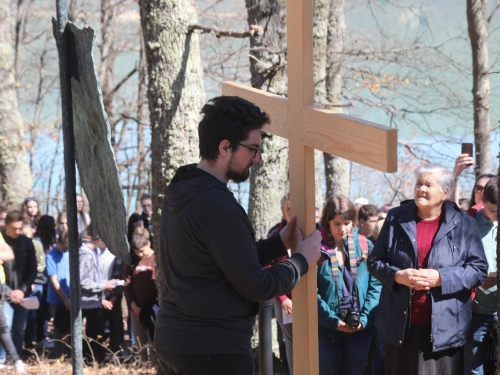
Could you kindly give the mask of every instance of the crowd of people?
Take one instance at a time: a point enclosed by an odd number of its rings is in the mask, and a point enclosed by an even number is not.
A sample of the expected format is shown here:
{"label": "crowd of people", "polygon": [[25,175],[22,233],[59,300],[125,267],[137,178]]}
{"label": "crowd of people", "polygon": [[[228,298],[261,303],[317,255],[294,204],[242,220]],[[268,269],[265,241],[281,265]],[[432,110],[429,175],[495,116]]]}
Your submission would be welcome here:
{"label": "crowd of people", "polygon": [[[260,161],[261,128],[270,121],[266,113],[242,98],[222,96],[204,105],[199,130],[200,163],[180,167],[165,191],[158,240],[151,237],[152,198],[148,194],[140,198],[143,214],[133,213],[127,222],[131,264],[125,264],[111,253],[83,208],[83,196],[77,195],[81,301],[85,327],[84,356],[89,361],[105,362],[108,355],[127,356],[124,338],[122,299],[125,294],[131,343],[139,347],[138,360],[162,365],[167,374],[255,374],[251,340],[259,301],[274,299],[286,374],[293,374],[293,289],[305,273],[316,271],[320,375],[335,374],[353,375],[370,374],[446,375],[490,373],[486,365],[497,320],[497,257],[496,253],[498,178],[494,175],[482,175],[476,180],[470,200],[460,200],[459,182],[462,172],[473,165],[473,158],[465,153],[457,157],[453,171],[431,162],[415,169],[414,197],[394,208],[389,203],[378,209],[362,197],[353,201],[342,195],[329,196],[322,208],[316,207],[316,231],[305,238],[292,215],[290,195],[281,198],[282,221],[269,230],[268,238],[256,241],[249,218],[226,185],[230,180],[239,183],[249,178],[251,165]],[[9,355],[20,373],[24,372],[23,348],[50,348],[56,357],[68,353],[70,326],[70,272],[66,213],[61,213],[57,219],[41,213],[36,197],[28,197],[21,211],[4,209],[0,214],[2,230],[0,240],[0,281],[2,296],[0,304],[0,361]],[[156,269],[152,240],[159,241],[161,271]],[[26,308],[29,295],[37,297],[38,309]],[[156,290],[156,271],[160,272],[161,299]],[[48,333],[47,322],[53,321],[53,332]],[[290,253],[292,238],[295,242],[295,253]]]}
{"label": "crowd of people", "polygon": [[[459,155],[453,173],[436,164],[429,164],[419,167],[415,172],[415,197],[394,208],[388,204],[378,208],[363,197],[352,202],[345,196],[333,196],[325,203],[321,217],[317,225],[322,236],[321,255],[317,263],[319,342],[319,362],[320,374],[493,374],[492,358],[488,363],[488,355],[496,345],[497,299],[497,264],[496,257],[498,180],[494,175],[481,175],[475,182],[471,198],[463,203],[453,191],[458,191],[458,181],[464,165],[471,162],[467,155]],[[291,293],[275,298],[275,309],[278,326],[278,338],[285,374],[293,374],[292,350],[293,346],[292,322],[284,323],[284,315],[292,313]],[[290,201],[288,193],[281,199],[282,221],[269,231],[269,236],[275,236],[290,221]],[[270,265],[278,264],[285,256],[274,261]]]}
{"label": "crowd of people", "polygon": [[[237,97],[222,96],[210,100],[203,108],[198,130],[201,162],[180,167],[165,191],[160,231],[161,287],[162,292],[155,343],[160,362],[168,374],[254,374],[254,365],[250,339],[259,301],[274,298],[276,315],[284,344],[282,352],[290,374],[295,370],[292,358],[293,338],[293,289],[303,274],[316,271],[320,374],[441,374],[446,375],[487,373],[488,338],[495,326],[497,301],[496,290],[497,178],[488,174],[477,178],[470,201],[459,201],[459,180],[463,171],[473,165],[472,155],[462,154],[457,158],[453,172],[431,162],[415,170],[414,197],[396,207],[385,205],[379,209],[362,198],[352,202],[348,197],[336,195],[328,198],[323,208],[317,211],[317,230],[305,239],[292,216],[289,195],[284,196],[281,202],[283,220],[271,229],[267,239],[256,241],[249,219],[227,187],[228,181],[241,182],[249,178],[251,165],[260,162],[261,130],[270,120],[266,113],[252,103]],[[292,232],[296,240],[295,253],[289,253]]]}
{"label": "crowd of people", "polygon": [[[70,276],[71,270],[68,251],[68,225],[66,212],[61,212],[56,220],[51,215],[42,215],[37,197],[27,197],[20,211],[1,207],[0,221],[0,367],[5,366],[7,361],[12,360],[18,373],[25,373],[24,359],[34,351],[45,350],[51,358],[69,357],[71,353]],[[80,242],[79,247],[80,283],[82,315],[85,325],[83,348],[85,361],[102,363],[110,359],[137,361],[156,363],[156,356],[152,344],[157,307],[156,274],[151,232],[152,198],[146,194],[140,198],[142,214],[133,213],[129,219],[127,236],[129,241],[131,263],[127,264],[113,255],[99,235],[98,229],[94,227],[89,214],[84,211],[84,199],[78,193],[76,201]],[[131,341],[125,342],[124,311],[121,307],[124,294],[128,313],[127,330]]]}

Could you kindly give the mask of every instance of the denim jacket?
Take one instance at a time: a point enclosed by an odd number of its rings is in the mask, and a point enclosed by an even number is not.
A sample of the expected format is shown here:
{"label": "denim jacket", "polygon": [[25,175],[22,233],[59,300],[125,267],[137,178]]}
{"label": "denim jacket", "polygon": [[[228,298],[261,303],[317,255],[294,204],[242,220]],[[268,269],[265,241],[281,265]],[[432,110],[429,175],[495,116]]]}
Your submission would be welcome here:
{"label": "denim jacket", "polygon": [[[429,256],[428,267],[439,271],[442,286],[431,288],[430,293],[432,301],[431,330],[431,337],[434,352],[462,346],[465,344],[471,318],[471,289],[482,284],[486,280],[488,267],[477,225],[474,219],[466,214],[455,204],[446,200],[442,207],[444,212],[442,221],[433,242]],[[416,239],[416,219],[417,205],[411,200],[391,210],[388,214],[368,262],[370,273],[383,283],[380,299],[379,313],[376,320],[376,326],[387,342],[399,346],[403,344],[407,325],[412,326],[408,318],[411,313],[409,305],[410,299],[410,290],[407,286],[394,283],[396,271],[411,268],[418,268],[418,259]]]}
{"label": "denim jacket", "polygon": [[[340,320],[339,315],[339,307],[342,294],[343,278],[342,271],[339,267],[339,275],[337,283],[333,278],[331,261],[327,246],[325,245],[326,235],[322,227],[320,230],[323,236],[323,240],[321,249],[322,255],[320,259],[325,259],[317,264],[317,289],[319,333],[321,336],[332,337],[337,327]],[[363,325],[363,329],[370,329],[374,323],[378,304],[381,285],[379,281],[369,274],[367,267],[367,263],[363,257],[363,252],[360,245],[357,231],[353,230],[354,244],[357,259],[363,259],[359,263],[358,268],[358,276],[356,282],[358,300],[358,304],[360,309],[360,321]],[[349,260],[347,242],[347,237],[344,242],[343,250]],[[369,254],[373,247],[372,243],[368,240],[369,250]]]}

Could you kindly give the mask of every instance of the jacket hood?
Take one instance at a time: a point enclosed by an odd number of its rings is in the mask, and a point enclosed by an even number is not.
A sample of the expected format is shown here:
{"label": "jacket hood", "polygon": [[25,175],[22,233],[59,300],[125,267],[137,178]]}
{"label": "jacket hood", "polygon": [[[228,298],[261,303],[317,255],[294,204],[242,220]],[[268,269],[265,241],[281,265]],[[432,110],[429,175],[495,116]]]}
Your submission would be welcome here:
{"label": "jacket hood", "polygon": [[229,192],[225,183],[219,180],[214,176],[197,167],[197,164],[191,164],[180,167],[177,171],[171,183],[165,190],[165,200],[171,212],[177,212],[185,205],[197,196],[207,190],[214,188],[219,188]]}

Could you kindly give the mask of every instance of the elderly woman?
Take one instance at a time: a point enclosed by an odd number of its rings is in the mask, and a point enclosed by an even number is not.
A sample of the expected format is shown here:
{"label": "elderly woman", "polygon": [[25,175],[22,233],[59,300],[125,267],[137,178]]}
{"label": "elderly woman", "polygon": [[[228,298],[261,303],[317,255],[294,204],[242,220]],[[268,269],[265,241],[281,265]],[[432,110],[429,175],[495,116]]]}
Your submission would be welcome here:
{"label": "elderly woman", "polygon": [[369,259],[368,266],[371,274],[381,281],[383,285],[376,325],[386,340],[386,374],[430,374],[451,375],[463,373],[462,348],[466,341],[471,317],[471,289],[484,283],[486,279],[488,266],[478,228],[473,219],[448,199],[455,183],[453,174],[441,166],[434,164],[426,164],[415,170],[414,200],[408,201],[390,211]]}

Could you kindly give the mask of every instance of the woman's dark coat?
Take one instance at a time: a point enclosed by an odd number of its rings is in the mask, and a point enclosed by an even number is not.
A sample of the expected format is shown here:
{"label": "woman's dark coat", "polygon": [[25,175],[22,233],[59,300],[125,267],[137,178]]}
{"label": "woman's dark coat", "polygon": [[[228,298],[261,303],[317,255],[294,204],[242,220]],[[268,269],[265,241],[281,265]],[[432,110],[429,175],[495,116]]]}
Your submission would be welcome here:
{"label": "woman's dark coat", "polygon": [[[435,352],[465,345],[471,317],[471,289],[480,285],[486,280],[488,266],[478,228],[474,219],[466,214],[455,204],[447,200],[443,205],[443,219],[433,242],[429,257],[428,268],[436,269],[440,272],[442,286],[431,288],[432,307],[431,326],[433,348]],[[406,285],[395,284],[395,272],[409,268],[418,268],[418,261],[416,237],[416,216],[417,208],[413,199],[390,211],[368,261],[369,272],[383,284],[376,323],[377,327],[387,342],[401,347],[405,339],[405,331],[411,312],[409,307],[410,291]]]}

